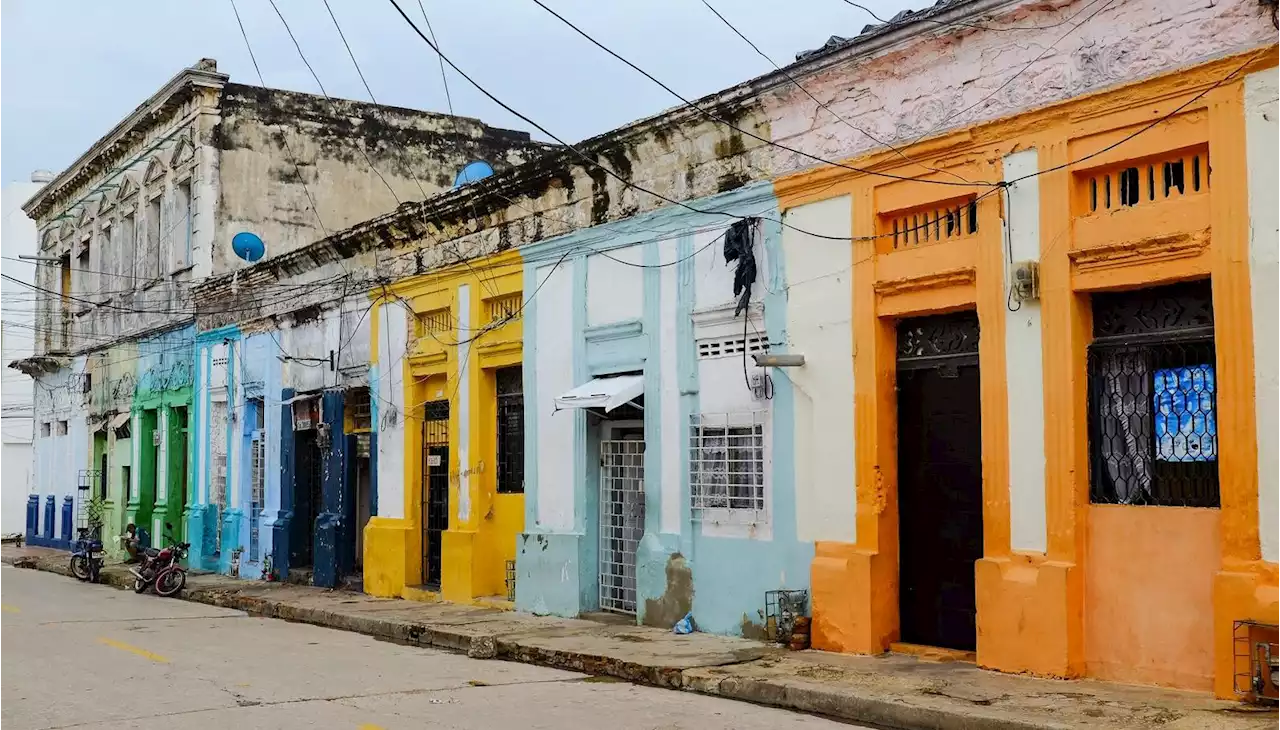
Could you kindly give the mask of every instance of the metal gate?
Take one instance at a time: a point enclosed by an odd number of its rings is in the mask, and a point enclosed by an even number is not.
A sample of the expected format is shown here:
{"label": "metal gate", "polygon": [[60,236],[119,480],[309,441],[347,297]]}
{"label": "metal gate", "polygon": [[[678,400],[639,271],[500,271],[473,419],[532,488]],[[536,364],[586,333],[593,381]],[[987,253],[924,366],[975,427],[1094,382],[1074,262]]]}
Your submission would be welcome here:
{"label": "metal gate", "polygon": [[441,579],[441,547],[442,533],[448,529],[449,515],[449,453],[448,438],[449,400],[429,402],[425,404],[422,428],[422,485],[423,549],[422,568],[424,585],[435,588],[439,587]]}
{"label": "metal gate", "polygon": [[643,534],[645,512],[644,497],[644,440],[606,440],[601,443],[600,544],[600,606],[602,610],[631,614],[636,613],[636,551]]}
{"label": "metal gate", "polygon": [[228,414],[228,404],[224,401],[212,401],[210,407],[210,431],[209,440],[210,468],[208,472],[210,481],[210,504],[213,508],[210,518],[205,524],[206,534],[212,536],[212,549],[215,553],[220,551],[222,540],[222,519],[228,498],[228,436],[227,432]]}

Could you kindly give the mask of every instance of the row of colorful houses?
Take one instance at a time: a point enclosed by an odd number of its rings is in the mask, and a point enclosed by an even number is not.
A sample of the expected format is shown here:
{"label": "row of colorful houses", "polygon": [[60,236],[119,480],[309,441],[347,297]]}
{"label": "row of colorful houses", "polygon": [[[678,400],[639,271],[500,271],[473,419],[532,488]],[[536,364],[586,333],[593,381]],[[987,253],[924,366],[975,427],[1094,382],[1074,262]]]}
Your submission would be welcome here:
{"label": "row of colorful houses", "polygon": [[[1041,37],[1082,4],[946,3],[805,55],[787,71],[724,92],[379,215],[262,260],[212,268],[189,287],[193,324],[62,364],[38,378],[37,412],[68,423],[37,443],[37,475],[67,464],[100,477],[112,536],[132,523],[192,541],[191,565],[238,576],[357,587],[374,596],[473,602],[548,615],[622,614],[664,628],[691,614],[702,632],[765,637],[775,590],[803,594],[815,648],[872,654],[919,644],[967,652],[984,668],[1237,693],[1238,639],[1277,624],[1277,461],[1277,379],[1277,48],[1265,8],[1242,0],[1215,4],[1133,2],[1114,8],[1046,59],[996,27]],[[44,531],[49,493],[32,496],[28,530]],[[1037,72],[1004,88],[999,82],[1025,64]]]}

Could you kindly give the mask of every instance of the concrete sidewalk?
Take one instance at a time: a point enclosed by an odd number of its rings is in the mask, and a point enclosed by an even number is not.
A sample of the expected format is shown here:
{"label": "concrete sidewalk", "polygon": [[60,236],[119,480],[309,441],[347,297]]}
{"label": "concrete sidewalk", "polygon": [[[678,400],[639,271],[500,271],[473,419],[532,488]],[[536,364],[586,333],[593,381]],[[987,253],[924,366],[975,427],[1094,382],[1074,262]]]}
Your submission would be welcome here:
{"label": "concrete sidewalk", "polygon": [[[192,601],[242,610],[249,613],[351,631],[402,643],[456,650],[478,658],[498,658],[615,677],[638,683],[707,694],[891,728],[954,730],[1115,728],[1228,730],[1277,727],[1277,713],[1187,693],[1090,681],[1043,680],[984,671],[964,662],[932,662],[905,656],[858,657],[813,651],[790,652],[749,640],[703,634],[680,636],[664,630],[549,617],[445,603],[420,603],[296,585],[242,581],[216,575],[191,575],[183,598]],[[4,546],[3,561],[17,566],[68,574],[69,555],[65,551]],[[124,566],[107,566],[102,582],[118,587],[130,587],[132,580]]]}

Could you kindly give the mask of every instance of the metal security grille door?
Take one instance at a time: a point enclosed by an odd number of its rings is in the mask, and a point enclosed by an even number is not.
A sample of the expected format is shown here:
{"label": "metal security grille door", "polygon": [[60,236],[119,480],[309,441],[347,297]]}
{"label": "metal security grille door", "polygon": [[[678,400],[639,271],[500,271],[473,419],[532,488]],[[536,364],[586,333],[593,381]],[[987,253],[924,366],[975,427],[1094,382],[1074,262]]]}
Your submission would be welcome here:
{"label": "metal security grille door", "polygon": [[631,614],[636,613],[636,551],[643,534],[645,512],[644,497],[644,441],[638,439],[602,440],[601,449],[600,539],[600,606],[602,610]]}
{"label": "metal security grille door", "polygon": [[260,560],[260,530],[261,514],[264,504],[265,458],[264,403],[260,398],[251,402],[256,418],[255,428],[251,436],[251,499],[249,520],[250,530],[248,561],[253,562]]}
{"label": "metal security grille door", "polygon": [[210,471],[210,504],[215,508],[211,516],[214,552],[219,552],[221,547],[222,517],[228,499],[227,468],[227,430],[228,408],[226,401],[212,401],[210,412]]}
{"label": "metal security grille door", "polygon": [[441,580],[442,533],[448,529],[449,513],[449,481],[448,477],[449,459],[448,432],[449,401],[443,400],[430,402],[425,405],[422,429],[422,497],[423,532],[423,581],[425,585],[438,588]]}

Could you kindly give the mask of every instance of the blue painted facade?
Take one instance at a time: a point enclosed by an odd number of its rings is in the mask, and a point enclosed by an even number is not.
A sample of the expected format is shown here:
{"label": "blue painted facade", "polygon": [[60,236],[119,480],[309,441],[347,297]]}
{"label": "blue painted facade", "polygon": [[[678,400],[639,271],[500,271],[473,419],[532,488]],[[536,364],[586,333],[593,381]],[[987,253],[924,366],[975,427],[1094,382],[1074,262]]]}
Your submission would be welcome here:
{"label": "blue painted facade", "polygon": [[[755,240],[759,271],[753,291],[753,306],[772,352],[786,352],[787,303],[780,226],[771,184],[762,183],[690,203],[701,214],[677,206],[525,246],[521,250],[525,263],[526,532],[518,537],[516,607],[539,614],[571,616],[600,609],[600,419],[579,410],[560,411],[549,418],[572,418],[572,464],[560,473],[573,484],[540,485],[540,464],[565,458],[539,426],[555,396],[548,388],[580,385],[595,377],[636,371],[644,374],[644,532],[636,553],[636,620],[667,627],[677,619],[673,607],[689,605],[700,630],[723,634],[754,633],[764,623],[765,591],[782,588],[807,590],[814,547],[797,537],[793,392],[785,371],[772,370],[771,399],[754,397],[744,381],[742,359],[705,360],[698,356],[701,321],[719,317],[720,329],[742,333],[744,318],[733,318],[732,271],[725,271],[722,234],[737,216],[761,217]],[[767,413],[766,511],[750,524],[714,525],[691,505],[691,417],[728,401],[734,409]],[[538,360],[563,362],[544,348],[566,351],[573,382],[542,370]],[[639,306],[615,306],[607,297],[626,297],[633,288],[616,277],[639,277]],[[549,274],[572,289],[567,299],[538,292]],[[605,267],[598,257],[605,251],[611,259],[625,259],[630,270]],[[681,583],[685,572],[692,577],[692,597]],[[592,273],[612,278],[592,286]]]}
{"label": "blue painted facade", "polygon": [[[288,366],[281,360],[280,331],[245,334],[235,325],[199,333],[196,348],[196,395],[193,409],[195,478],[186,514],[192,565],[245,579],[288,579],[291,570],[311,569],[313,584],[332,587],[356,569],[355,535],[358,521],[354,477],[355,434],[346,434],[344,419],[344,389],[330,387],[302,392],[284,385]],[[294,431],[294,404],[317,400],[321,417],[311,430]],[[309,375],[316,377],[329,366],[306,365]],[[225,500],[219,507],[219,480],[225,480]],[[255,478],[260,478],[261,492],[255,495]]]}

